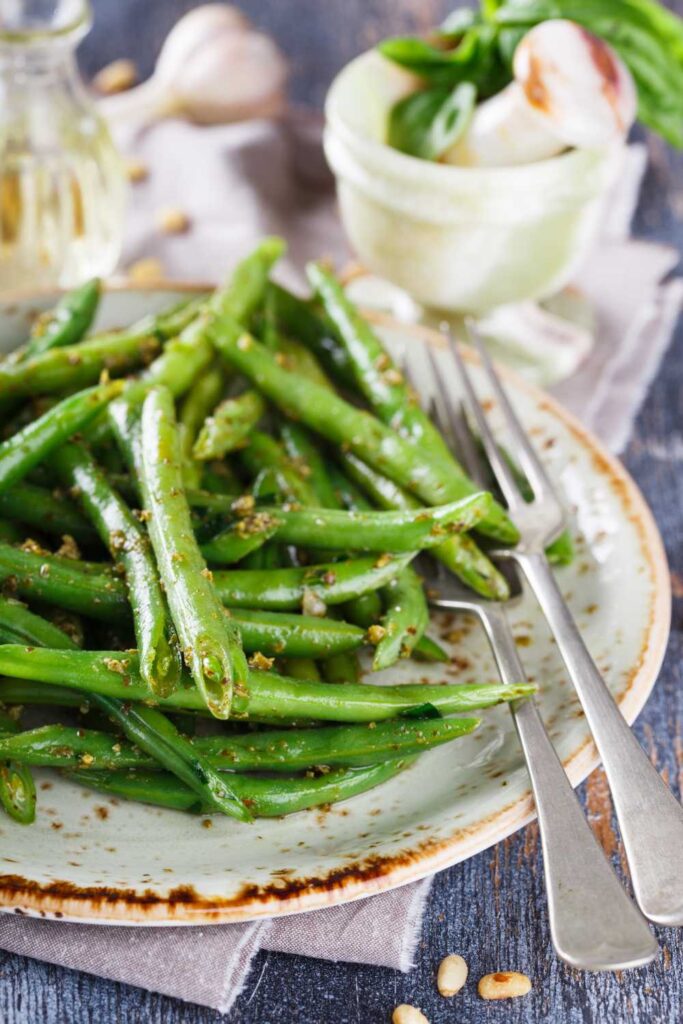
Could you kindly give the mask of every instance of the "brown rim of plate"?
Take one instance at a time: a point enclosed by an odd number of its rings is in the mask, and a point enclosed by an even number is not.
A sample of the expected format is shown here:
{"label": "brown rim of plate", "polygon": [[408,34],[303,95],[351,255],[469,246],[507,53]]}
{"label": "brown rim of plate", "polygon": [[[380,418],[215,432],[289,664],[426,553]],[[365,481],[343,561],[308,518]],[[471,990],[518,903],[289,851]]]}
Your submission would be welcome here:
{"label": "brown rim of plate", "polygon": [[[509,836],[535,818],[530,791],[491,816],[440,841],[426,840],[391,856],[373,855],[323,876],[308,878],[289,877],[263,887],[248,886],[231,898],[198,895],[190,886],[180,886],[163,895],[148,889],[121,889],[98,886],[86,888],[58,880],[43,884],[16,875],[0,874],[0,911],[66,920],[156,925],[203,924],[236,922],[315,910],[373,895],[420,879],[473,856]],[[556,401],[503,366],[502,377],[527,394],[539,408],[557,418],[590,454],[598,471],[605,475],[620,501],[624,515],[635,525],[650,575],[652,596],[648,635],[627,680],[616,699],[626,720],[631,724],[642,709],[654,685],[666,649],[671,618],[670,575],[661,537],[645,498],[620,462],[603,448],[602,444]],[[600,763],[593,741],[585,740],[563,763],[574,788]],[[395,328],[442,348],[444,339],[429,327],[402,324],[384,313],[369,311],[365,314],[372,323]],[[206,291],[214,286],[182,282],[163,281],[140,286],[124,283],[105,284],[108,291]],[[0,302],[9,303],[58,293],[57,288],[40,292],[0,296]],[[474,363],[478,360],[472,350],[464,349],[465,358]]]}

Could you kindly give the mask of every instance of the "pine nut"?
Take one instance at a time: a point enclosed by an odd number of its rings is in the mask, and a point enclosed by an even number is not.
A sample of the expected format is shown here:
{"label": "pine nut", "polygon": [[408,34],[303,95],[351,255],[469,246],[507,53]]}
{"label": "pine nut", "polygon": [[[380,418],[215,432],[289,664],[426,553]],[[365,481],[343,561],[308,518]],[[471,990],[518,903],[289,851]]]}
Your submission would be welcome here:
{"label": "pine nut", "polygon": [[481,998],[491,1000],[514,998],[525,995],[532,989],[531,981],[526,975],[516,972],[497,972],[482,977],[478,984],[478,993]]}
{"label": "pine nut", "polygon": [[407,1004],[401,1004],[394,1009],[392,1016],[392,1024],[429,1024],[429,1022],[422,1012],[414,1006]]}
{"label": "pine nut", "polygon": [[130,182],[135,183],[145,180],[148,176],[149,172],[148,166],[143,162],[135,158],[129,158],[124,161],[126,175]]}
{"label": "pine nut", "polygon": [[157,215],[157,222],[161,231],[166,234],[176,234],[183,233],[188,230],[190,223],[189,217],[181,208],[168,207],[159,211]]}
{"label": "pine nut", "polygon": [[465,984],[468,974],[468,967],[464,959],[455,953],[444,958],[439,967],[437,975],[437,985],[439,993],[445,997],[451,997],[458,993]]}
{"label": "pine nut", "polygon": [[109,95],[130,89],[137,81],[137,70],[133,61],[126,59],[119,59],[107,65],[96,74],[93,80],[94,87],[102,94]]}
{"label": "pine nut", "polygon": [[146,258],[137,261],[130,266],[127,271],[127,275],[133,283],[143,284],[161,281],[164,276],[164,270],[160,261],[153,258]]}

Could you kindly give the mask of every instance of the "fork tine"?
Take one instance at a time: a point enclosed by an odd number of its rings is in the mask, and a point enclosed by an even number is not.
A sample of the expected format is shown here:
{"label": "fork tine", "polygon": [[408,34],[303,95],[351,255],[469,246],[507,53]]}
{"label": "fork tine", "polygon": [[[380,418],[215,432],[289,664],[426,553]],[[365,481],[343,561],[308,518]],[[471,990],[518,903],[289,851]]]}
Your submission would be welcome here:
{"label": "fork tine", "polygon": [[[450,330],[445,333],[451,353],[459,374],[465,393],[467,404],[476,423],[488,461],[510,509],[513,510],[525,504],[511,469],[502,455],[493,435],[473,387],[469,373]],[[438,377],[440,390],[447,395],[443,381]]]}
{"label": "fork tine", "polygon": [[478,353],[506,422],[506,427],[514,441],[515,449],[514,455],[517,459],[536,497],[554,497],[555,492],[542,464],[532,446],[520,422],[502,385],[500,379],[481,337],[473,321],[468,318],[466,324],[468,334]]}
{"label": "fork tine", "polygon": [[432,417],[443,435],[449,439],[451,448],[455,449],[458,458],[471,478],[484,489],[488,489],[486,474],[464,416],[461,402],[457,408],[446,391],[432,349],[427,347],[428,360],[432,373],[432,380],[436,387],[436,394],[432,396],[433,413]]}

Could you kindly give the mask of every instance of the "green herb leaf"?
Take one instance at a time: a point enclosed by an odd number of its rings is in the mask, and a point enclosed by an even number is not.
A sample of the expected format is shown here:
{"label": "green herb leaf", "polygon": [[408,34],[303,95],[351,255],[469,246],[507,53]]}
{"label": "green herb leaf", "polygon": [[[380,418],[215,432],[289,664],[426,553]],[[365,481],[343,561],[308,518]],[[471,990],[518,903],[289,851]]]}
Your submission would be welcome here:
{"label": "green herb leaf", "polygon": [[390,114],[388,129],[388,144],[407,154],[429,160],[435,160],[445,152],[462,136],[472,115],[476,99],[476,90],[472,83],[462,82],[453,89],[435,88],[413,93],[394,106]]}

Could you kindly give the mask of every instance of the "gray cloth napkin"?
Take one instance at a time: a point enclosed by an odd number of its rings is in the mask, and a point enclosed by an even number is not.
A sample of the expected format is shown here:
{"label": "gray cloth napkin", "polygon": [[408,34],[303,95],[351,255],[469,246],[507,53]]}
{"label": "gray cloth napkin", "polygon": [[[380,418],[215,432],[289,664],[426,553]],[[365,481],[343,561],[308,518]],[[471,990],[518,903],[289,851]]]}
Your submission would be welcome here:
{"label": "gray cloth napkin", "polygon": [[[289,255],[279,272],[284,283],[303,287],[301,268],[308,259],[324,256],[343,266],[350,256],[336,213],[333,184],[321,152],[319,118],[299,112],[280,122],[257,121],[209,129],[168,121],[120,141],[125,152],[149,164],[149,177],[131,188],[124,268],[142,257],[158,257],[167,277],[212,282],[224,279],[234,264],[265,234],[282,234],[289,240]],[[335,960],[382,965],[402,970],[410,969],[430,882],[424,881],[348,905],[265,922],[204,927],[141,928],[67,924],[6,915],[0,919],[0,947],[227,1012],[248,978],[253,957],[260,948]],[[661,288],[659,282],[676,261],[672,251],[626,240],[644,166],[643,154],[636,151],[606,214],[601,241],[578,282],[594,302],[598,321],[598,342],[580,373],[557,387],[557,394],[618,451],[627,438],[633,417],[670,338],[681,297],[680,281]],[[190,217],[190,230],[177,236],[162,236],[156,225],[160,209],[179,206]]]}

